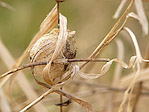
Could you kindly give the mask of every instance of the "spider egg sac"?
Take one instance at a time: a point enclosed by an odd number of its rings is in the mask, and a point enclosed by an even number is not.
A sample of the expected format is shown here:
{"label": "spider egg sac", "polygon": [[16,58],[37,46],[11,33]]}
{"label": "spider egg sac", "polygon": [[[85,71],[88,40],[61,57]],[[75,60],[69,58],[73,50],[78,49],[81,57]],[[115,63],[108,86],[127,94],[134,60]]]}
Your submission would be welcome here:
{"label": "spider egg sac", "polygon": [[[58,35],[59,31],[57,28],[55,28],[48,33],[44,35],[38,40],[37,40],[33,46],[30,51],[30,59],[32,63],[39,62],[48,62],[50,61],[56,47],[56,43],[58,39]],[[76,42],[74,40],[75,31],[69,31],[68,29],[68,36],[66,42],[66,43],[62,49],[62,50],[59,54],[56,59],[71,59],[75,58],[77,49],[76,46]],[[59,63],[52,63],[51,66],[50,73],[50,77],[53,82],[58,83],[58,81],[65,72],[69,70],[72,66],[72,64],[70,63],[65,64]],[[46,65],[39,65],[41,66],[36,66],[33,68],[32,69],[34,74],[42,76],[43,72],[43,70]]]}

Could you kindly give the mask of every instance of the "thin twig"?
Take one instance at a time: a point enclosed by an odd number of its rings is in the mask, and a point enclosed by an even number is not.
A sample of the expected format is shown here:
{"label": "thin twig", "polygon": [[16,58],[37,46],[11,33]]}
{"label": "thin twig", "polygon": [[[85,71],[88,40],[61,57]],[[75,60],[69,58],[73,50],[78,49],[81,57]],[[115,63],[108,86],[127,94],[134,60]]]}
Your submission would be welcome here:
{"label": "thin twig", "polygon": [[[58,18],[58,28],[60,28],[60,17],[59,19],[60,15],[60,11],[59,4],[60,2],[64,2],[64,0],[56,0],[57,4],[57,8]],[[64,96],[60,95],[60,103],[62,103],[63,99],[63,97]],[[63,108],[62,107],[64,106],[60,105],[60,112],[63,112]],[[62,86],[61,89],[62,91]]]}
{"label": "thin twig", "polygon": [[70,62],[109,62],[111,60],[107,58],[102,58],[92,59],[94,58],[88,59],[89,58],[85,59],[68,59],[65,61]]}
{"label": "thin twig", "polygon": [[60,16],[59,12],[60,14],[59,7],[59,1],[58,0],[56,1],[57,3],[57,8],[58,20],[58,29],[60,26],[60,21],[59,14]]}
{"label": "thin twig", "polygon": [[[79,86],[84,85],[89,87],[93,89],[88,90],[84,92],[77,92],[72,94],[79,97],[86,97],[91,96],[97,94],[102,94],[113,91],[113,92],[117,92],[124,93],[124,91],[128,88],[122,88],[112,87],[108,85],[104,85],[91,83],[78,81],[73,81],[72,84],[79,85]],[[51,99],[46,99],[44,100],[45,104],[47,102],[49,102],[51,103],[56,101],[60,98],[51,98],[53,99],[49,98]],[[142,96],[146,96],[149,97],[149,92],[145,91],[142,91],[140,95]],[[137,94],[137,91],[133,91],[133,94]],[[134,99],[135,101],[135,98]]]}
{"label": "thin twig", "polygon": [[[102,58],[100,59],[65,59],[59,60],[61,59],[57,60],[56,59],[53,63],[52,61],[53,65],[55,63],[60,63],[75,62],[87,62],[85,61],[90,62],[106,62],[110,61],[110,59]],[[9,75],[10,74],[14,73],[23,69],[31,67],[43,65],[47,65],[49,63],[47,62],[37,62],[35,63],[31,63],[18,67],[7,72],[1,75],[0,74],[0,79],[1,79]]]}
{"label": "thin twig", "polygon": [[[60,18],[60,13],[59,8],[60,10],[59,6],[59,2],[60,1],[56,0],[57,4],[57,8],[58,18],[58,28],[60,28],[60,19],[59,16]],[[60,105],[60,112],[63,112],[62,105]],[[60,103],[62,103],[62,95],[60,95]],[[61,89],[62,89],[62,88],[61,87]]]}
{"label": "thin twig", "polygon": [[52,92],[54,92],[60,95],[67,97],[69,99],[74,101],[82,106],[88,110],[90,110],[90,112],[93,112],[91,105],[87,102],[82,100],[82,99],[79,98],[69,94],[63,91],[58,89],[59,90],[53,90],[51,86],[44,83],[42,83],[42,87],[43,85],[44,87],[50,89],[38,98],[35,100],[30,104],[22,110],[20,111],[23,112],[25,111],[23,110],[27,110],[32,107],[32,106],[36,104],[48,95]]}

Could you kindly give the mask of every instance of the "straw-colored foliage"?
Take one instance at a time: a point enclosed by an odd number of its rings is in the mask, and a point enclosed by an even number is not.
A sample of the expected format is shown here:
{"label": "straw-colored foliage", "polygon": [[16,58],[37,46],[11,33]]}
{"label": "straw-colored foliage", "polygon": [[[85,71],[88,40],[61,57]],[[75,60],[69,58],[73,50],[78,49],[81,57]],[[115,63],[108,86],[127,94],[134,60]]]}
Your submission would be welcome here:
{"label": "straw-colored foliage", "polygon": [[[142,28],[142,36],[148,36],[148,24],[147,17],[144,10],[142,0],[122,0],[117,10],[115,11],[114,18],[119,18],[101,42],[99,41],[92,53],[86,58],[77,55],[80,49],[84,53],[85,46],[77,49],[78,42],[81,42],[80,46],[83,46],[86,40],[82,41],[80,35],[78,39],[75,38],[76,31],[69,30],[67,21],[68,17],[60,13],[60,2],[66,3],[66,1],[59,1],[57,0],[54,7],[40,25],[40,29],[33,38],[23,54],[15,61],[1,40],[0,43],[0,57],[10,70],[0,75],[0,99],[3,106],[0,110],[3,112],[19,111],[24,112],[28,110],[37,111],[48,112],[49,110],[54,111],[58,111],[57,107],[52,106],[58,98],[61,102],[55,105],[60,106],[60,112],[66,111],[71,112],[81,111],[92,112],[96,111],[100,112],[104,111],[111,112],[135,112],[141,110],[141,103],[145,105],[146,100],[140,98],[145,97],[149,100],[149,94],[148,90],[149,86],[147,82],[149,79],[149,71],[146,64],[149,63],[149,44],[147,45],[144,56],[142,53],[142,46],[139,41],[138,36],[134,32],[132,28],[129,28],[129,24],[133,24],[137,19],[137,24],[141,26],[138,31]],[[8,96],[6,88],[7,82],[13,81],[16,76],[17,87],[21,88],[27,100],[20,98],[20,100],[25,100],[26,102],[19,105],[14,108],[13,109],[12,102],[14,102],[13,96]],[[116,51],[114,47],[112,47],[112,56],[105,56],[109,58],[99,58],[99,55],[103,55],[102,51],[107,52],[105,51],[111,52],[111,51],[105,48],[112,45],[116,39],[117,49]],[[31,68],[32,75],[35,82],[30,82],[25,76],[26,73],[20,71],[26,68]],[[134,46],[134,51],[131,55],[126,52],[125,47],[128,47],[130,43]],[[1,6],[2,6],[14,11],[13,7],[0,0]],[[60,95],[60,98],[52,97],[53,93]],[[9,85],[10,93],[16,90],[11,89],[14,85]],[[91,38],[95,41],[94,37],[88,37],[88,32],[86,32],[86,39]],[[131,12],[133,4],[137,13]],[[114,73],[110,70],[113,69],[113,63],[117,64],[115,65]],[[28,64],[24,64],[28,56],[29,59]],[[40,88],[36,91],[33,85],[35,85]],[[122,40],[117,38],[123,33]],[[107,83],[111,85],[101,85],[101,83]],[[128,5],[125,9],[124,7],[128,1]],[[49,108],[49,102],[52,102],[51,106]],[[123,42],[127,40],[132,42]],[[149,110],[143,109],[144,112]],[[101,62],[105,62],[104,66]],[[89,22],[94,23],[94,20]],[[107,78],[112,76],[114,78]],[[65,91],[71,92],[69,94]],[[78,106],[74,103],[80,104]],[[104,95],[100,93],[106,93]],[[63,101],[64,98],[67,101]],[[134,21],[129,21],[130,19]],[[71,24],[70,20],[69,24]],[[117,55],[113,54],[117,53]],[[121,75],[125,74],[125,76]]]}

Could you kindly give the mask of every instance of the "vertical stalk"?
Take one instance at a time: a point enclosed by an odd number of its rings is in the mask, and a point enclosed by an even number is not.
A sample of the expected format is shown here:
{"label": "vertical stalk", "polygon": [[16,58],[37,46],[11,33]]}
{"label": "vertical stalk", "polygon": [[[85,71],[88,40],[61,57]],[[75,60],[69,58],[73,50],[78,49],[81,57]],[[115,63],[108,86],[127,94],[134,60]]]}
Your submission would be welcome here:
{"label": "vertical stalk", "polygon": [[[136,112],[136,108],[139,101],[141,92],[142,90],[143,82],[139,82],[138,84],[137,93],[135,97],[135,102],[134,100],[132,112]],[[149,59],[149,44],[148,44],[145,55],[144,59]],[[147,68],[147,63],[143,63],[142,68]]]}
{"label": "vertical stalk", "polygon": [[60,14],[59,9],[59,1],[55,1],[57,2],[57,7],[58,19],[58,28],[60,28],[60,24],[59,26],[60,23],[59,14],[60,16],[59,12]]}
{"label": "vertical stalk", "polygon": [[[63,98],[61,94],[60,96],[60,103],[64,102],[63,101]],[[60,112],[63,112],[63,108],[62,107],[64,106],[60,105]],[[60,89],[62,90],[62,86]]]}
{"label": "vertical stalk", "polygon": [[[60,18],[59,17],[60,13],[59,8],[60,10],[59,6],[59,2],[61,1],[57,0],[56,0],[57,4],[57,8],[58,18],[58,30],[60,27]],[[60,95],[60,103],[62,103],[63,99],[62,95]],[[63,112],[63,109],[61,104],[60,107],[60,112]],[[62,86],[60,89],[62,90]]]}

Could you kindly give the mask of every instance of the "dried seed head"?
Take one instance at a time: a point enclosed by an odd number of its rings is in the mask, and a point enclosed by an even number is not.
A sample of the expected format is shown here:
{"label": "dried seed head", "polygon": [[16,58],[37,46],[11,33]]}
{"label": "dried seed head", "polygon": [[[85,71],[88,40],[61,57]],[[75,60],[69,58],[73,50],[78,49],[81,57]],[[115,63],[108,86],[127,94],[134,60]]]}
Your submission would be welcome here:
{"label": "dried seed head", "polygon": [[[50,61],[54,52],[56,45],[56,43],[58,38],[59,30],[56,28],[55,27],[52,31],[47,34],[44,35],[38,40],[36,42],[33,46],[30,52],[30,59],[32,63],[37,62],[39,62]],[[62,50],[56,59],[70,59],[75,58],[76,54],[76,47],[74,39],[75,31],[69,31],[68,29],[68,36],[65,44]],[[51,80],[53,80],[56,84],[60,80],[61,76],[72,67],[72,64],[70,63],[66,64],[53,64],[51,65],[50,76]],[[46,65],[41,65],[43,66],[38,66],[33,68],[34,74],[37,75],[42,75],[42,72],[45,66]]]}

